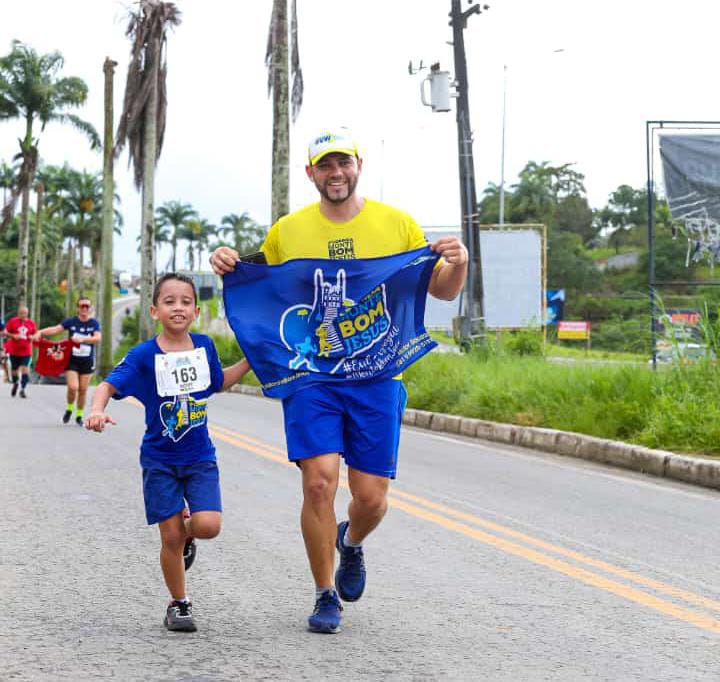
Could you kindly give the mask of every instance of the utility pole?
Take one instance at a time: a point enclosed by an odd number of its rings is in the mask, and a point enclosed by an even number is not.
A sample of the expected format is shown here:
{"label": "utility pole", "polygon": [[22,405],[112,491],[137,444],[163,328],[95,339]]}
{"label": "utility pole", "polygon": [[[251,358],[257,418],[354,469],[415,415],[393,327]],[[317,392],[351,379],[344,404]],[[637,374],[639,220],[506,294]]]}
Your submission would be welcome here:
{"label": "utility pole", "polygon": [[474,0],[470,0],[471,6],[463,13],[460,0],[451,0],[450,25],[453,31],[453,45],[457,100],[456,116],[458,136],[460,191],[461,197],[462,235],[469,254],[468,281],[465,294],[465,320],[461,320],[460,339],[467,341],[473,330],[473,319],[483,318],[483,300],[476,190],[470,121],[467,68],[463,33],[469,17],[488,9],[487,5],[474,4]]}
{"label": "utility pole", "polygon": [[103,197],[101,249],[100,284],[100,313],[103,332],[100,348],[99,367],[100,376],[106,377],[112,369],[112,283],[114,199],[113,158],[113,91],[114,69],[117,63],[108,57],[104,60],[104,134],[103,151],[104,155],[103,176]]}

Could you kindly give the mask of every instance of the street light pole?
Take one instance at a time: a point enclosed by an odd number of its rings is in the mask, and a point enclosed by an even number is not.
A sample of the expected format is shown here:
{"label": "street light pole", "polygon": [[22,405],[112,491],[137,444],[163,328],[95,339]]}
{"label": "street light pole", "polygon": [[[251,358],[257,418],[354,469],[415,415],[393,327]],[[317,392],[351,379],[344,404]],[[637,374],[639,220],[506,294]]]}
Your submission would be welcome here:
{"label": "street light pole", "polygon": [[504,189],[505,159],[505,140],[506,118],[506,91],[507,65],[503,65],[503,93],[502,116],[501,152],[501,172],[499,198],[499,225],[504,225]]}
{"label": "street light pole", "polygon": [[463,241],[468,249],[469,254],[468,281],[465,294],[465,329],[461,331],[461,337],[467,337],[472,331],[472,319],[482,317],[482,284],[480,258],[479,237],[477,226],[477,204],[468,93],[468,83],[463,31],[467,26],[467,19],[474,14],[480,14],[483,9],[488,9],[487,5],[482,6],[474,4],[466,11],[462,12],[460,0],[451,0],[450,25],[453,31],[453,44],[455,75],[457,88],[457,100],[456,117],[458,133],[459,165],[462,229]]}

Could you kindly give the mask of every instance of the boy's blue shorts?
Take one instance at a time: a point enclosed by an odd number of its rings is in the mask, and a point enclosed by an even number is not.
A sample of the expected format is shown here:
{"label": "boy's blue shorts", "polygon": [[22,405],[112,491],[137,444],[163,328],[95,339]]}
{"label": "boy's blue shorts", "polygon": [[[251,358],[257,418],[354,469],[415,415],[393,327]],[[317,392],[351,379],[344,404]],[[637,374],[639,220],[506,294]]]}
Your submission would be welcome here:
{"label": "boy's blue shorts", "polygon": [[389,379],[380,381],[338,384],[322,383],[313,384],[296,392],[283,400],[284,421],[289,461],[295,462],[317,455],[337,452],[343,455],[346,465],[357,470],[389,478],[395,478],[402,416],[407,396],[402,380]]}
{"label": "boy's blue shorts", "polygon": [[186,502],[191,514],[198,511],[222,511],[218,464],[214,461],[201,461],[187,465],[171,465],[159,462],[146,463],[142,470],[143,478],[143,488],[147,523],[151,525],[166,520],[184,509]]}

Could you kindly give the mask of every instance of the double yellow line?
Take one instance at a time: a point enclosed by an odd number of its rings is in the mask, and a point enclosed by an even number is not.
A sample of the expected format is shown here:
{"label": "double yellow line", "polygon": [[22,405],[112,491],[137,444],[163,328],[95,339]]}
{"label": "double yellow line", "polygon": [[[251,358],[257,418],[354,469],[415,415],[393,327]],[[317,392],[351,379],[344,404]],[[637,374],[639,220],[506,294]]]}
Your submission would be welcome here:
{"label": "double yellow line", "polygon": [[[584,583],[708,631],[720,634],[720,621],[711,614],[720,612],[720,602],[641,575],[612,564],[540,539],[488,520],[394,488],[390,490],[388,501],[390,505],[409,514],[507,553],[524,559]],[[264,458],[286,466],[295,466],[288,462],[285,450],[216,424],[210,424],[209,429],[213,438],[235,446]],[[691,609],[687,605],[698,607],[707,613]],[[347,489],[347,484],[341,481],[340,485]],[[662,598],[656,594],[673,599]]]}

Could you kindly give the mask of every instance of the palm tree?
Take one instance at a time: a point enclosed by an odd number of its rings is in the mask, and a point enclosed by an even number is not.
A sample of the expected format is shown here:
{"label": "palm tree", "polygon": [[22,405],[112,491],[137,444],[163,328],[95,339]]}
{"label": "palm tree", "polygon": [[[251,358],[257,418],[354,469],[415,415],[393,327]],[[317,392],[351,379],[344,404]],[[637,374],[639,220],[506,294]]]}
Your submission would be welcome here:
{"label": "palm tree", "polygon": [[[272,191],[272,222],[289,212],[289,131],[288,98],[288,29],[287,24],[288,0],[273,0],[273,6],[268,37],[265,60],[268,71],[268,93],[273,95]],[[293,123],[299,113],[303,98],[303,81],[299,58],[296,0],[291,0],[291,74],[293,79],[291,99]]]}
{"label": "palm tree", "polygon": [[11,166],[4,162],[0,163],[0,187],[3,191],[3,196],[2,207],[6,206],[8,190],[12,190],[14,188],[17,174],[19,173],[16,165]]}
{"label": "palm tree", "polygon": [[198,268],[200,266],[203,247],[207,247],[210,236],[216,233],[216,228],[205,219],[196,218],[186,222],[179,231],[178,237],[188,241],[187,258],[188,266],[191,271],[195,271],[195,256],[197,255]]}
{"label": "palm tree", "polygon": [[[90,249],[94,276],[93,288],[97,291],[100,280],[101,247],[103,214],[103,181],[101,173],[78,172],[66,165],[60,168],[51,166],[41,169],[38,173],[47,190],[46,215],[62,225],[63,235],[68,243],[68,249],[66,306],[70,306],[75,283],[83,284],[75,275],[76,260],[82,268],[84,248]],[[113,209],[114,225],[114,232],[119,234],[123,219],[118,211]],[[115,193],[113,201],[120,201]]]}
{"label": "palm tree", "polygon": [[87,86],[81,79],[74,77],[57,77],[64,64],[63,56],[58,52],[40,55],[29,46],[13,40],[11,52],[0,59],[0,120],[21,118],[25,123],[25,133],[20,142],[20,152],[18,156],[22,161],[17,181],[9,200],[4,207],[0,231],[4,229],[12,217],[18,197],[22,195],[19,253],[17,275],[18,305],[24,305],[27,299],[29,235],[28,227],[29,195],[33,183],[38,161],[38,140],[33,137],[35,120],[39,121],[41,132],[49,122],[68,123],[87,136],[93,149],[100,147],[100,140],[94,126],[65,110],[81,106],[87,98]]}
{"label": "palm tree", "polygon": [[243,212],[240,216],[234,213],[223,216],[218,233],[222,235],[226,235],[230,237],[230,245],[242,255],[245,255],[257,251],[260,247],[266,234],[266,229],[259,225],[249,216],[247,212]]}
{"label": "palm tree", "polygon": [[142,188],[141,253],[141,293],[140,308],[141,312],[139,329],[140,341],[151,337],[154,331],[154,325],[149,313],[155,275],[154,254],[154,171],[162,149],[166,118],[166,35],[168,28],[180,25],[180,12],[174,3],[155,0],[140,0],[138,10],[130,13],[126,34],[132,42],[123,108],[117,133],[116,151],[120,151],[127,141],[129,148],[129,157],[134,169],[135,184],[138,189]]}
{"label": "palm tree", "polygon": [[172,249],[171,270],[176,272],[176,263],[177,243],[179,236],[179,231],[188,220],[198,217],[197,211],[189,204],[174,200],[167,202],[159,207],[156,211],[155,220],[158,227],[165,227],[172,228],[169,241]]}

